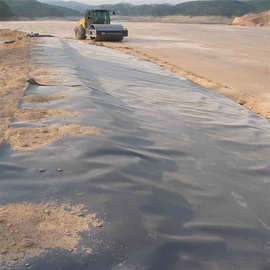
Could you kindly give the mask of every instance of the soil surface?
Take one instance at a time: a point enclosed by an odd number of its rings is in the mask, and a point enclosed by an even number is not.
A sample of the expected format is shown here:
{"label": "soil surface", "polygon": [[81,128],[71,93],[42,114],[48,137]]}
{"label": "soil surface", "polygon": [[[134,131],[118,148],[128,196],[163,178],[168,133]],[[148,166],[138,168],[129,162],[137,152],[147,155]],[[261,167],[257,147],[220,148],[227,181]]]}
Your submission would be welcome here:
{"label": "soil surface", "polygon": [[64,125],[62,126],[46,126],[35,128],[11,128],[6,131],[4,139],[16,150],[27,151],[33,150],[50,144],[56,140],[61,139],[68,135],[75,136],[89,135],[90,134],[101,135],[101,131],[95,127],[82,127],[78,125]]}
{"label": "soil surface", "polygon": [[27,103],[48,103],[65,98],[65,96],[59,93],[47,96],[47,95],[32,94],[23,96],[30,77],[41,84],[61,83],[56,78],[58,70],[46,65],[30,65],[30,47],[34,47],[35,50],[31,57],[37,57],[43,54],[42,46],[39,46],[42,41],[38,39],[31,39],[26,37],[26,34],[18,31],[4,30],[0,30],[0,41],[13,40],[17,40],[13,43],[8,44],[0,43],[0,106],[0,145],[5,139],[14,149],[25,151],[33,150],[49,144],[58,139],[63,139],[66,135],[77,136],[92,134],[100,135],[101,131],[94,127],[82,127],[78,125],[56,125],[50,126],[42,125],[41,127],[29,128],[9,128],[9,121],[15,119],[19,121],[41,121],[46,118],[53,117],[57,117],[68,118],[78,116],[78,112],[73,111],[61,108],[49,108],[41,107],[19,108],[19,102],[22,100]]}
{"label": "soil surface", "polygon": [[60,109],[55,109],[37,108],[25,108],[21,109],[18,109],[15,114],[14,116],[16,120],[22,121],[37,120],[41,120],[48,117],[59,116],[66,116],[71,117],[76,116],[79,114],[76,112],[74,112],[70,110]]}
{"label": "soil surface", "polygon": [[[27,38],[25,34],[17,31],[0,30],[0,41],[15,40],[15,42],[6,44],[4,42],[0,43],[0,145],[4,139],[16,150],[27,151],[36,149],[49,144],[68,135],[73,136],[80,136],[90,134],[101,134],[100,130],[94,127],[82,127],[76,124],[47,126],[42,124],[42,119],[50,117],[74,117],[79,114],[68,109],[39,107],[19,108],[20,100],[26,103],[48,103],[66,98],[63,94],[48,95],[32,94],[24,96],[30,77],[34,77],[40,84],[56,82],[51,77],[57,73],[49,67],[30,64],[30,48],[37,49],[32,57],[37,57],[43,53],[42,48],[38,48],[40,40]],[[26,267],[31,266],[26,261],[31,258],[47,252],[54,248],[64,249],[68,252],[81,253],[85,254],[91,252],[91,248],[78,247],[81,240],[81,232],[88,231],[94,227],[102,227],[102,222],[96,218],[95,214],[86,213],[83,205],[60,204],[53,201],[45,203],[32,203],[28,202],[4,204],[0,205],[0,268],[9,269],[24,262]],[[27,128],[13,128],[8,125],[13,118],[19,121],[39,121],[42,125],[41,127]],[[60,174],[63,169],[56,169]],[[40,169],[41,174],[44,169]]]}
{"label": "soil surface", "polygon": [[50,248],[62,248],[72,252],[79,252],[80,250],[77,245],[81,239],[80,232],[89,230],[93,227],[98,227],[102,226],[102,221],[98,220],[95,214],[85,214],[83,211],[84,206],[80,205],[58,204],[54,202],[42,203],[35,204],[34,203],[24,203],[0,205],[0,264],[10,266],[21,263],[29,258],[40,255]]}
{"label": "soil surface", "polygon": [[270,118],[270,97],[269,93],[270,77],[270,40],[268,37],[270,34],[270,28],[260,28],[248,27],[244,29],[236,26],[216,25],[197,25],[163,24],[157,23],[150,25],[142,23],[125,23],[131,34],[129,39],[122,43],[103,42],[101,45],[120,50],[150,61],[159,65],[213,91],[226,96],[249,109],[267,118]]}
{"label": "soil surface", "polygon": [[[125,39],[123,43],[112,43],[104,42],[103,45],[132,54],[160,65],[211,90],[226,96],[251,110],[264,116],[270,119],[270,97],[269,93],[270,77],[270,41],[269,37],[270,33],[270,28],[265,28],[243,27],[224,25],[190,24],[163,23],[129,22],[121,21],[113,23],[121,23],[129,29],[129,38]],[[23,21],[19,22],[0,22],[0,28],[6,27],[31,32],[39,32],[43,34],[50,34],[64,38],[74,38],[73,30],[76,23],[64,21],[55,21],[48,23],[48,21]]]}
{"label": "soil surface", "polygon": [[23,101],[26,103],[48,103],[54,101],[60,100],[65,98],[65,96],[63,95],[57,94],[59,95],[50,95],[52,96],[45,95],[35,94],[31,94],[24,97],[23,96]]}

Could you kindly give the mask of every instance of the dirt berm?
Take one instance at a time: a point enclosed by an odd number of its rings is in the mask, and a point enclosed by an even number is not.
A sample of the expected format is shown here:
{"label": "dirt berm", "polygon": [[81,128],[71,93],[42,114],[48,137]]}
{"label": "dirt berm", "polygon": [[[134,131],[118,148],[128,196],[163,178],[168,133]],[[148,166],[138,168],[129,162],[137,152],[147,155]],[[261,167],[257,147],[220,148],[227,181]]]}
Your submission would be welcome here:
{"label": "dirt berm", "polygon": [[233,21],[233,25],[246,26],[270,26],[270,10],[266,11],[256,14],[253,13],[247,14],[241,17],[236,17]]}

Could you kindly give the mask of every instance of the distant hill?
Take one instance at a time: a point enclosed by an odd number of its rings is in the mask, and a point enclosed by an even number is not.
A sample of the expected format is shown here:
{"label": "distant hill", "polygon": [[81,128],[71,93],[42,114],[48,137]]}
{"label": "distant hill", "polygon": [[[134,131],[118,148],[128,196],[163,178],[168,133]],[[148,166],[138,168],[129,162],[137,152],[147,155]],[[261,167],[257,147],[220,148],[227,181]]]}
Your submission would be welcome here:
{"label": "distant hill", "polygon": [[7,19],[13,16],[13,14],[10,8],[5,2],[1,1],[0,2],[0,20]]}
{"label": "distant hill", "polygon": [[4,2],[9,6],[13,14],[18,17],[36,18],[45,17],[59,17],[76,16],[80,16],[80,12],[68,8],[41,3],[36,0],[1,0]]}
{"label": "distant hill", "polygon": [[197,16],[221,16],[232,17],[241,16],[248,13],[257,13],[270,9],[270,0],[205,0],[185,2],[177,5],[163,4],[153,4],[135,5],[123,3],[111,5],[102,5],[98,6],[85,4],[74,1],[52,0],[26,0],[0,0],[1,1],[5,1],[10,7],[13,13],[17,16],[21,16],[34,18],[43,17],[54,17],[77,16],[83,14],[86,9],[103,8],[114,10],[117,15],[130,16],[163,16],[174,15]]}
{"label": "distant hill", "polygon": [[267,11],[265,10],[270,10],[270,0],[252,0],[247,2],[248,4],[253,6],[255,10],[253,11],[257,13],[258,12]]}
{"label": "distant hill", "polygon": [[234,16],[237,16],[254,11],[254,7],[245,2],[239,1],[235,1],[231,0],[233,1],[198,1],[188,2],[181,4],[177,5],[176,8],[175,12],[182,15],[198,16],[202,16],[217,15],[230,17]]}
{"label": "distant hill", "polygon": [[243,15],[247,13],[254,13],[264,11],[269,9],[270,4],[270,0],[254,0],[248,1],[226,0],[217,0],[211,1],[192,1],[179,4],[173,6],[168,4],[158,5],[149,5],[133,6],[129,4],[107,5],[103,6],[114,10],[120,15],[143,15],[143,16],[147,15],[158,16],[177,15],[200,16],[207,16],[211,15],[224,16],[230,17],[239,16]]}
{"label": "distant hill", "polygon": [[163,4],[156,5],[156,4],[135,5],[129,4],[121,4],[93,6],[84,4],[74,1],[52,0],[40,0],[40,1],[59,6],[72,8],[82,13],[87,9],[92,8],[104,8],[111,9],[116,11],[117,15],[136,16],[149,16],[147,15],[156,16],[178,15],[199,16],[207,16],[211,15],[224,16],[230,17],[241,16],[248,13],[254,13],[263,11],[269,9],[270,4],[270,0],[244,0],[240,1],[236,0],[213,0],[211,1],[207,0],[184,2],[184,3],[175,5]]}
{"label": "distant hill", "polygon": [[96,8],[98,6],[93,5],[89,5],[82,3],[74,1],[70,1],[56,0],[39,0],[39,2],[46,3],[51,5],[55,5],[63,7],[70,8],[74,10],[76,10],[82,13],[83,13],[88,9]]}

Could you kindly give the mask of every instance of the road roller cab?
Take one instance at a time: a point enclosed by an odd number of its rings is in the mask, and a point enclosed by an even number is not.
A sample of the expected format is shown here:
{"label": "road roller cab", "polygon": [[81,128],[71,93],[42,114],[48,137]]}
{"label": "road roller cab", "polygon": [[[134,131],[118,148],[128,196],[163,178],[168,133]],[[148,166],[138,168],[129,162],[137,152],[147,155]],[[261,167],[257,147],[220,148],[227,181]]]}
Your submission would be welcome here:
{"label": "road roller cab", "polygon": [[88,25],[97,24],[110,24],[110,12],[107,10],[87,10],[84,17]]}
{"label": "road roller cab", "polygon": [[83,18],[80,19],[79,24],[75,29],[75,35],[77,39],[86,39],[88,35],[92,40],[101,41],[121,41],[124,37],[128,36],[128,30],[121,25],[117,24],[111,24],[110,14],[110,10],[104,10],[101,9],[97,10],[87,10]]}

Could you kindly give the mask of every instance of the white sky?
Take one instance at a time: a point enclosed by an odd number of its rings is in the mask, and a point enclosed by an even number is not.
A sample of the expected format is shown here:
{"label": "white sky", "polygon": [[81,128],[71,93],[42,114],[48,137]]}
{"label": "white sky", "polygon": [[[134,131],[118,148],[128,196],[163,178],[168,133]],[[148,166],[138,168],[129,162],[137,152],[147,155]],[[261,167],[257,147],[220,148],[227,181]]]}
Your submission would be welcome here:
{"label": "white sky", "polygon": [[[74,1],[92,5],[104,4],[108,4],[123,3],[140,4],[145,4],[154,3],[158,4],[163,3],[175,4],[185,2],[189,0],[74,0]],[[67,1],[69,0],[64,0]]]}

